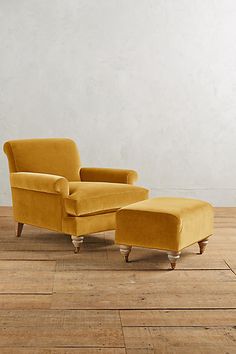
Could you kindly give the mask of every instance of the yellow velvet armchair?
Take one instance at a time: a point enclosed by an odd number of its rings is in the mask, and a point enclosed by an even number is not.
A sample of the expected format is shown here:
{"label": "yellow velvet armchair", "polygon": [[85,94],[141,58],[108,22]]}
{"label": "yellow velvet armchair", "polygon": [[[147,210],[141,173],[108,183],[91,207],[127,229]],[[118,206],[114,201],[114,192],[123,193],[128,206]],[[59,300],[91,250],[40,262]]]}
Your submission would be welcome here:
{"label": "yellow velvet armchair", "polygon": [[102,168],[91,168],[81,167],[79,154],[75,142],[69,139],[49,138],[51,139],[34,139],[9,141],[4,144],[4,151],[7,155],[9,166],[14,218],[17,223],[16,235],[20,237],[24,223],[64,233],[71,235],[72,242],[77,253],[83,241],[83,235],[91,233],[115,229],[115,214],[118,209],[132,203],[143,200],[148,198],[148,189],[131,185],[137,180],[137,172],[129,170]]}

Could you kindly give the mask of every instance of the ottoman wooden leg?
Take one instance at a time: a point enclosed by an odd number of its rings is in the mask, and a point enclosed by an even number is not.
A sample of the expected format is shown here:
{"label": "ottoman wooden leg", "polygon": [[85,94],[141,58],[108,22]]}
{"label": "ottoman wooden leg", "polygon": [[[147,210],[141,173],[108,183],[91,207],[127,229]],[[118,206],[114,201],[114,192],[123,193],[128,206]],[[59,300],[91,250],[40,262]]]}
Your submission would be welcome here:
{"label": "ottoman wooden leg", "polygon": [[71,239],[73,244],[75,248],[74,251],[74,253],[78,253],[80,249],[81,244],[83,243],[84,237],[82,236],[77,236],[71,235]]}
{"label": "ottoman wooden leg", "polygon": [[120,252],[121,254],[124,258],[125,262],[128,262],[128,258],[131,251],[131,248],[133,247],[126,245],[120,245]]}
{"label": "ottoman wooden leg", "polygon": [[208,243],[208,238],[204,239],[203,240],[198,242],[200,251],[200,254],[203,254]]}
{"label": "ottoman wooden leg", "polygon": [[168,254],[168,258],[171,264],[171,268],[174,270],[176,266],[176,262],[180,257],[181,252],[172,251],[168,251],[167,254]]}

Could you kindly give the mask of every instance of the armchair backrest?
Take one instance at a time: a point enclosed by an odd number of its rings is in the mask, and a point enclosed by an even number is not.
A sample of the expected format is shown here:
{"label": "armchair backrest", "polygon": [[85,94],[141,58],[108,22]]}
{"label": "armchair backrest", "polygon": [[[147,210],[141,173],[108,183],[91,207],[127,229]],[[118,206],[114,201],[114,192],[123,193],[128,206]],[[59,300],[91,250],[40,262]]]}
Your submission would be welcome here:
{"label": "armchair backrest", "polygon": [[58,175],[65,177],[70,181],[76,181],[80,180],[79,172],[80,166],[80,159],[77,147],[73,140],[62,138],[49,138],[45,139],[37,139],[17,140],[9,141],[4,144],[4,152],[6,153],[8,160],[10,172],[23,172],[44,173]]}

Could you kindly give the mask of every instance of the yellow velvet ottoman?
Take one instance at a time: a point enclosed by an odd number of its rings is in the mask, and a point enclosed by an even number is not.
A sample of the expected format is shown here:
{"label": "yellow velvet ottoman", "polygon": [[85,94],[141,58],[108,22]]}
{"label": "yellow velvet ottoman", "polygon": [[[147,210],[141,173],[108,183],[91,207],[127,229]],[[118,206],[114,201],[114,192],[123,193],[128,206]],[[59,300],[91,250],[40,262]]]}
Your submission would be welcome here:
{"label": "yellow velvet ottoman", "polygon": [[184,248],[198,242],[200,249],[200,254],[202,254],[208,242],[208,237],[212,235],[213,231],[213,208],[209,203],[199,200],[183,198],[153,198],[132,204],[120,209],[116,215],[116,234],[115,239],[116,243],[120,245],[120,251],[127,263],[132,246],[137,246],[149,248],[154,248],[167,251],[172,270],[176,267],[176,262]]}

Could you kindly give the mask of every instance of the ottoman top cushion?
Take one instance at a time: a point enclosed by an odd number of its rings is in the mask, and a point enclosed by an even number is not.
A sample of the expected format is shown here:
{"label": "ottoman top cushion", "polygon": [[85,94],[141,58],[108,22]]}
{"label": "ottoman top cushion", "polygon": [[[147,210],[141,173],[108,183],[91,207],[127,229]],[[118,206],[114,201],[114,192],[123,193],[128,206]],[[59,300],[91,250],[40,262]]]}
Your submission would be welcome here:
{"label": "ottoman top cushion", "polygon": [[156,197],[132,204],[122,208],[120,210],[140,211],[160,213],[170,214],[179,217],[186,213],[191,212],[202,207],[207,207],[212,208],[212,206],[207,202],[195,199],[175,197]]}

